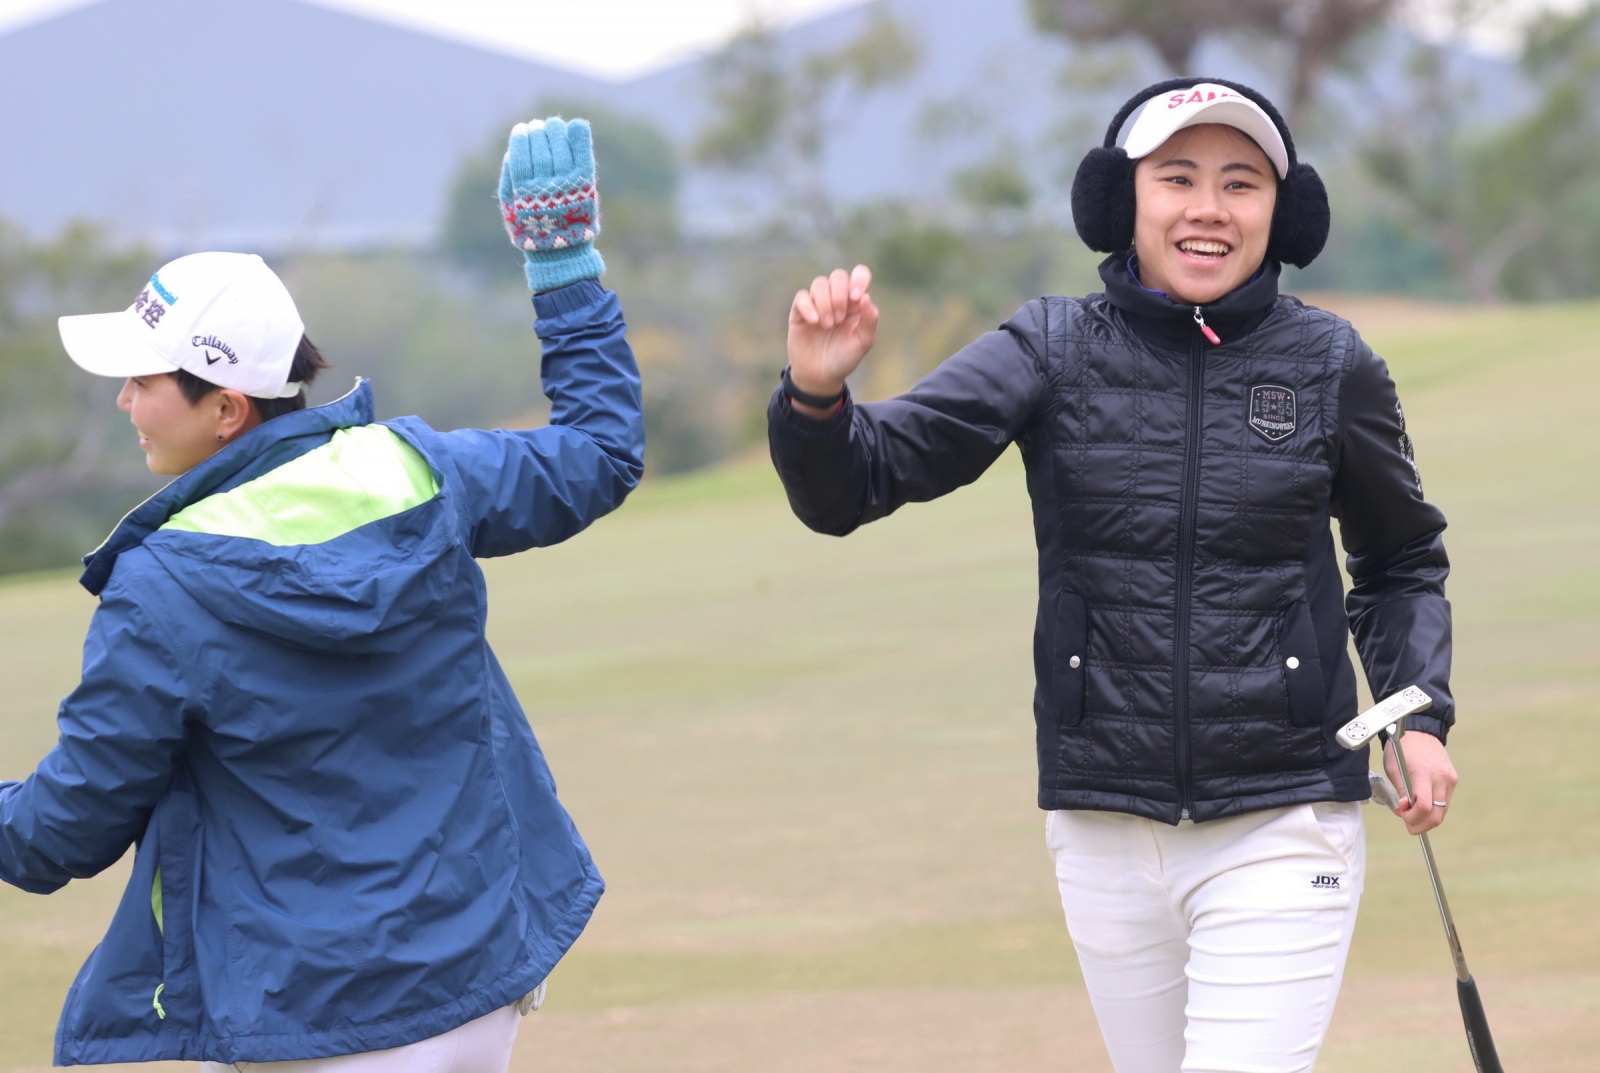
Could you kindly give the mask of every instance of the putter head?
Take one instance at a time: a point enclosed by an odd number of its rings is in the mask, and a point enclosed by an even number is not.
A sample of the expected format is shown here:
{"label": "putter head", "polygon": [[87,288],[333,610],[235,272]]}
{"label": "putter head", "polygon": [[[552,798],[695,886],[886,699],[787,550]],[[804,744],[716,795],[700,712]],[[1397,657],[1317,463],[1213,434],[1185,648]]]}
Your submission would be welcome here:
{"label": "putter head", "polygon": [[1336,738],[1340,745],[1349,750],[1358,749],[1380,731],[1395,726],[1398,730],[1407,716],[1426,710],[1432,706],[1432,699],[1425,691],[1414,685],[1405,688],[1357,716],[1337,732]]}
{"label": "putter head", "polygon": [[1368,777],[1373,800],[1393,811],[1399,808],[1399,796],[1384,774],[1369,770]]}

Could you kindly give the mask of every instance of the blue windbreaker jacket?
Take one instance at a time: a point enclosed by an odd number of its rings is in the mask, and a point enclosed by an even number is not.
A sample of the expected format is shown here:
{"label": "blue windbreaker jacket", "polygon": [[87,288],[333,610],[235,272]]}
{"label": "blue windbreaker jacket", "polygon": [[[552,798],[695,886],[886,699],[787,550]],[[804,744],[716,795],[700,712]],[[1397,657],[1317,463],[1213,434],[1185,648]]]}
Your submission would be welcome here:
{"label": "blue windbreaker jacket", "polygon": [[[26,781],[0,784],[0,879],[41,894],[104,870],[137,844],[133,875],[108,931],[67,994],[54,1053],[58,1065],[159,1060],[265,1061],[303,1059],[390,1048],[434,1036],[518,999],[543,979],[584,928],[604,885],[565,810],[527,721],[485,638],[486,587],[475,559],[561,542],[620,504],[643,472],[640,382],[616,298],[589,280],[535,299],[551,425],[537,430],[436,432],[414,417],[376,424],[367,382],[334,403],[269,420],[135,509],[86,561],[85,586],[101,597],[85,646],[82,682],[60,707],[60,742]],[[244,536],[223,507],[262,523]],[[406,498],[405,473],[421,481],[422,493]],[[187,507],[212,518],[183,526]]]}

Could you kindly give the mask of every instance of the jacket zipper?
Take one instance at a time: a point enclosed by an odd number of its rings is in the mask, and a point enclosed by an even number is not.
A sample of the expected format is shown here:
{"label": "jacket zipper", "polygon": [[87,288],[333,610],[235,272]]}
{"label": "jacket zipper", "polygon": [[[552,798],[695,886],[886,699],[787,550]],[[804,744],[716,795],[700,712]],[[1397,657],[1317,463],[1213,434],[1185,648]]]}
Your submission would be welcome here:
{"label": "jacket zipper", "polygon": [[[155,871],[152,887],[151,905],[159,933],[164,939],[164,902],[161,870],[159,864]],[[155,989],[152,1000],[152,1006],[159,1019],[164,1020],[167,1015],[161,1002],[161,998],[165,985],[163,979]]]}
{"label": "jacket zipper", "polygon": [[[1203,417],[1203,380],[1206,348],[1197,336],[1190,347],[1189,389],[1183,488],[1180,512],[1176,604],[1173,699],[1181,820],[1190,818],[1191,794],[1191,758],[1189,692],[1190,647],[1189,643],[1195,537],[1198,493],[1201,428]],[[1220,345],[1221,340],[1205,322],[1201,308],[1195,305],[1193,319],[1202,336],[1213,345]]]}

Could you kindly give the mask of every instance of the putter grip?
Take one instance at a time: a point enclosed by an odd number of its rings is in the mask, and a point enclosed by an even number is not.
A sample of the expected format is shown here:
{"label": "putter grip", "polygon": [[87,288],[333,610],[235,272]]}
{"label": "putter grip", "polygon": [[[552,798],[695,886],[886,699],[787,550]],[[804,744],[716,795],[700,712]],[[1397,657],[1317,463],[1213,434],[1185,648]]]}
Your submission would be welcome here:
{"label": "putter grip", "polygon": [[1503,1073],[1503,1068],[1497,1054],[1475,979],[1470,977],[1464,982],[1457,980],[1458,997],[1469,1046],[1478,1073]]}

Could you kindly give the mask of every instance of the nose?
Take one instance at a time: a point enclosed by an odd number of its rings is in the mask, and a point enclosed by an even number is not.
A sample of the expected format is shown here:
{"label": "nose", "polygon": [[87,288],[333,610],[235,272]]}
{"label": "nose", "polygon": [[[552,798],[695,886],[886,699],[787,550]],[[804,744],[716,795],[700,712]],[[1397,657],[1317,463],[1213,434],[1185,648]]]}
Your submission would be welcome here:
{"label": "nose", "polygon": [[135,385],[130,377],[124,383],[117,397],[117,407],[124,412],[131,413],[132,395]]}
{"label": "nose", "polygon": [[1208,186],[1201,186],[1187,208],[1186,218],[1190,223],[1223,225],[1231,221],[1231,215],[1217,190]]}

